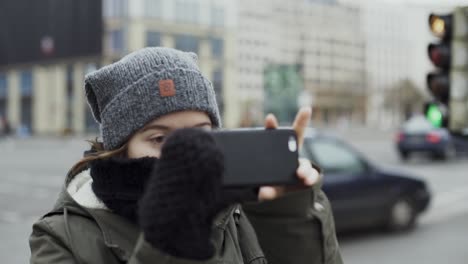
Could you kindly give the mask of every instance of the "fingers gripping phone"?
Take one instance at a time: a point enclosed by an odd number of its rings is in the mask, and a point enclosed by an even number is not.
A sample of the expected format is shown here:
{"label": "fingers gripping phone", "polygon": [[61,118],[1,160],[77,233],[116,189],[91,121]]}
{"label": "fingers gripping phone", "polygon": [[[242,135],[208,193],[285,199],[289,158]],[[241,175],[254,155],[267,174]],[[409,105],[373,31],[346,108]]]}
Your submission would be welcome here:
{"label": "fingers gripping phone", "polygon": [[276,129],[272,130],[258,129],[238,129],[236,130],[221,130],[212,132],[216,142],[224,154],[225,168],[223,179],[223,183],[225,187],[251,187],[267,185],[297,185],[299,181],[296,175],[296,171],[298,166],[298,152],[297,137],[294,130],[290,129]]}

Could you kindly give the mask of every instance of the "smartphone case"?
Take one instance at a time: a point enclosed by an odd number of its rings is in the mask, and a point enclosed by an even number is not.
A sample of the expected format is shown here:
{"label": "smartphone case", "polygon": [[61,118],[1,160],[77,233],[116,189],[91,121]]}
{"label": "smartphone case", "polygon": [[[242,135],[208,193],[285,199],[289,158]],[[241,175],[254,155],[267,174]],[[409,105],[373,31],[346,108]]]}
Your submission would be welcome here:
{"label": "smartphone case", "polygon": [[225,171],[223,177],[224,186],[231,187],[247,187],[269,185],[297,185],[299,181],[296,175],[298,164],[297,137],[294,130],[290,129],[276,129],[272,130],[258,129],[239,129],[237,130],[223,130],[213,132],[214,138],[224,154],[225,166]]}

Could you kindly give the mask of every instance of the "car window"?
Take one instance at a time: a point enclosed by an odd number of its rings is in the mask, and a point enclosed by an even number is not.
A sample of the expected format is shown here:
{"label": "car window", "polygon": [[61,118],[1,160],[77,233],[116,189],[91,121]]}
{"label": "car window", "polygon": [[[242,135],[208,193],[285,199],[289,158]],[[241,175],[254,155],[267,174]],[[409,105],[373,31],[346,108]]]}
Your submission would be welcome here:
{"label": "car window", "polygon": [[433,130],[434,128],[432,125],[426,118],[422,117],[414,117],[406,122],[403,126],[403,129],[407,132],[413,133],[416,132],[423,132]]}
{"label": "car window", "polygon": [[314,161],[323,168],[325,172],[342,173],[340,172],[353,173],[365,171],[365,167],[360,157],[354,152],[348,148],[344,145],[334,141],[328,140],[308,140],[308,146],[310,150],[314,157]]}

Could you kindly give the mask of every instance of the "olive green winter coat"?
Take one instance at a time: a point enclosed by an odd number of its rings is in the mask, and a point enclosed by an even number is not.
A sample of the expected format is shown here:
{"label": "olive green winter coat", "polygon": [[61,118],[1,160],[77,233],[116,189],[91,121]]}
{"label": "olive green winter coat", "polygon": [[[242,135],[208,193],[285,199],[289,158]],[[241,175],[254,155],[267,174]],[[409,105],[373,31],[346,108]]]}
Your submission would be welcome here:
{"label": "olive green winter coat", "polygon": [[86,171],[77,176],[82,178],[71,188],[69,183],[62,191],[54,208],[35,223],[30,238],[31,264],[59,264],[104,263],[108,264],[119,263],[144,264],[148,263],[167,264],[228,263],[233,264],[262,263],[313,264],[320,263],[335,264],[342,263],[335,232],[334,224],[329,203],[319,185],[307,190],[291,193],[276,200],[245,205],[235,205],[221,212],[214,222],[212,240],[217,250],[216,256],[206,261],[196,261],[174,257],[166,254],[146,242],[139,227],[106,209],[90,191],[90,178]]}

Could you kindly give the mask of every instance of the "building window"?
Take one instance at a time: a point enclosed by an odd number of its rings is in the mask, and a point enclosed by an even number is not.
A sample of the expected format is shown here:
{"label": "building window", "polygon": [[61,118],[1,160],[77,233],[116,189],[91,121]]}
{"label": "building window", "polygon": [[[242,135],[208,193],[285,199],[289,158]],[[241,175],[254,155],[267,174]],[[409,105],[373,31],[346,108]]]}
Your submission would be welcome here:
{"label": "building window", "polygon": [[199,40],[197,37],[189,35],[176,35],[175,38],[175,48],[184,51],[189,51],[193,52],[198,53],[199,49]]}
{"label": "building window", "polygon": [[215,57],[223,57],[224,51],[224,40],[220,38],[211,38],[211,45],[212,55]]}
{"label": "building window", "polygon": [[213,7],[211,10],[211,24],[216,27],[223,27],[224,25],[224,12],[223,8],[219,7]]}
{"label": "building window", "polygon": [[73,75],[74,69],[73,65],[69,64],[71,65],[67,65],[66,70],[66,128],[68,129],[72,129],[73,123],[73,107],[75,98],[74,95],[74,77]]}
{"label": "building window", "polygon": [[222,114],[224,111],[223,88],[224,90],[223,84],[224,78],[222,69],[218,69],[213,72],[213,85],[216,95],[216,97],[220,113]]}
{"label": "building window", "polygon": [[7,88],[8,86],[7,78],[6,74],[0,73],[0,100],[6,98],[7,98],[8,94]]}
{"label": "building window", "polygon": [[74,66],[70,64],[66,66],[66,95],[68,100],[72,102],[74,94],[73,90],[73,86],[74,78],[73,74],[74,70]]}
{"label": "building window", "polygon": [[123,17],[127,15],[128,5],[128,4],[127,0],[104,0],[103,6],[104,10],[104,16],[107,17]]}
{"label": "building window", "polygon": [[151,47],[161,46],[161,35],[159,32],[155,32],[149,31],[151,32],[147,32],[146,37],[146,46]]}
{"label": "building window", "polygon": [[21,123],[20,128],[21,133],[28,135],[32,132],[32,112],[33,108],[32,107],[33,102],[32,98],[33,94],[33,76],[31,70],[27,70],[20,73],[20,89],[21,99],[20,103],[21,107],[20,109],[21,113],[20,122]]}
{"label": "building window", "polygon": [[162,16],[162,1],[160,0],[145,0],[144,5],[144,12],[146,17],[153,18],[161,18]]}
{"label": "building window", "polygon": [[175,3],[175,15],[176,21],[184,23],[198,23],[199,7],[198,1],[190,0],[176,0]]}
{"label": "building window", "polygon": [[124,52],[124,34],[122,29],[117,29],[119,30],[114,30],[110,32],[110,50],[113,52],[120,53]]}
{"label": "building window", "polygon": [[6,117],[7,107],[7,99],[8,95],[7,86],[8,88],[7,78],[6,74],[0,73],[0,122],[2,122],[2,118],[8,118]]}
{"label": "building window", "polygon": [[28,70],[26,71],[22,71],[20,74],[20,92],[22,97],[28,97],[32,96],[33,92],[33,84],[32,71]]}

